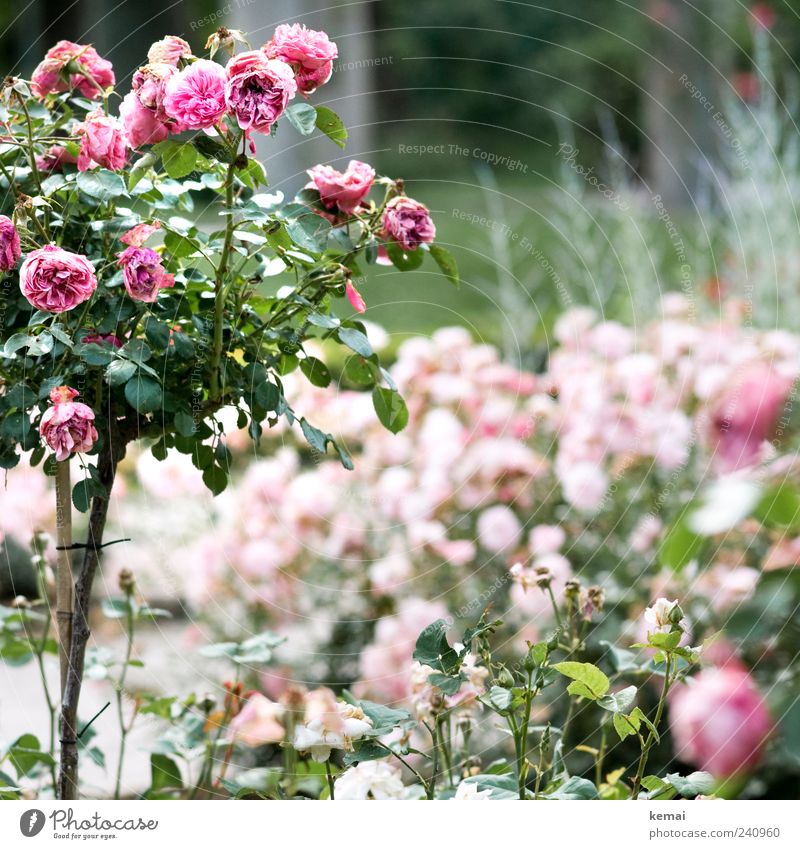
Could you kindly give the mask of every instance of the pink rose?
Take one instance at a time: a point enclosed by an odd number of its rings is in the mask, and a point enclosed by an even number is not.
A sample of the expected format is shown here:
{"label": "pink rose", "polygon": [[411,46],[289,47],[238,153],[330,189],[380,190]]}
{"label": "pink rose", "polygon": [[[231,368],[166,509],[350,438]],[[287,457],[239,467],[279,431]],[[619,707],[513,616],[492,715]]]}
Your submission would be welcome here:
{"label": "pink rose", "polygon": [[19,235],[11,219],[4,215],[0,215],[0,270],[8,271],[14,268],[21,255],[20,240]]}
{"label": "pink rose", "polygon": [[759,362],[751,365],[733,387],[721,400],[712,414],[710,425],[710,438],[722,470],[728,472],[757,463],[760,458],[762,444],[773,435],[777,419],[780,415],[792,386],[792,380],[781,375],[769,363]]}
{"label": "pink rose", "polygon": [[224,69],[215,62],[200,59],[171,77],[166,84],[163,105],[166,114],[186,129],[197,130],[209,128],[216,124],[226,111],[225,94],[225,86],[226,78]]}
{"label": "pink rose", "polygon": [[366,311],[366,304],[362,295],[358,291],[350,280],[346,280],[345,291],[347,299],[355,311],[359,313],[362,313]]}
{"label": "pink rose", "polygon": [[249,51],[232,58],[226,67],[228,78],[225,90],[225,96],[228,107],[242,129],[268,133],[272,124],[279,118],[298,88],[291,70],[285,63],[269,58],[261,51]]}
{"label": "pink rose", "polygon": [[495,505],[482,512],[477,521],[477,529],[479,544],[487,551],[497,554],[507,552],[518,544],[521,536],[522,528],[519,520],[509,507],[502,505]]}
{"label": "pink rose", "polygon": [[147,239],[161,228],[161,223],[155,219],[153,222],[143,222],[135,226],[129,230],[120,237],[120,241],[127,245],[135,247],[141,247]]}
{"label": "pink rose", "polygon": [[336,44],[330,41],[326,33],[309,29],[298,23],[290,25],[284,24],[278,26],[272,38],[263,49],[270,58],[279,59],[289,64],[293,68],[298,89],[304,94],[308,94],[329,80],[332,73],[333,65],[332,60],[339,56]]}
{"label": "pink rose", "polygon": [[66,91],[70,88],[77,88],[85,97],[93,99],[101,95],[104,89],[111,87],[115,84],[115,77],[111,63],[100,57],[92,46],[76,44],[62,39],[46,53],[44,59],[33,72],[31,83],[33,92],[40,98],[44,98],[47,94]]}
{"label": "pink rose", "polygon": [[47,409],[42,416],[40,424],[40,433],[45,442],[55,453],[57,461],[63,461],[69,458],[73,453],[89,451],[98,437],[94,424],[95,414],[87,405],[73,400],[80,393],[67,386],[60,386],[51,391],[50,396],[53,406]]}
{"label": "pink rose", "polygon": [[669,694],[669,720],[674,742],[676,756],[693,764],[719,778],[725,778],[754,768],[759,762],[767,739],[774,725],[765,701],[749,674],[740,664],[734,662],[721,668],[706,668],[687,683],[679,685]]}
{"label": "pink rose", "polygon": [[126,96],[120,105],[119,110],[126,141],[131,148],[137,148],[147,144],[154,144],[165,139],[169,134],[169,127],[158,118],[156,113],[142,104],[136,92],[131,90]]}
{"label": "pink rose", "polygon": [[328,165],[317,165],[307,171],[312,180],[307,187],[319,190],[322,203],[328,209],[336,209],[347,214],[353,214],[371,189],[375,175],[374,169],[367,164],[356,160],[351,160],[343,174]]}
{"label": "pink rose", "polygon": [[38,170],[51,173],[62,171],[65,164],[77,164],[77,159],[63,146],[53,145],[44,153],[36,157],[35,162]]}
{"label": "pink rose", "polygon": [[91,332],[84,336],[82,340],[84,344],[107,344],[115,348],[122,348],[123,342],[115,334],[100,334]]}
{"label": "pink rose", "polygon": [[85,256],[69,252],[54,245],[48,245],[29,253],[20,270],[20,287],[23,294],[32,305],[38,309],[53,313],[61,313],[72,309],[89,299],[95,290],[97,285],[94,267]]}
{"label": "pink rose", "polygon": [[162,257],[153,250],[149,248],[130,246],[119,254],[119,263],[123,270],[124,285],[131,298],[138,301],[150,303],[155,301],[160,290],[174,286],[174,276],[166,272],[162,265]]}
{"label": "pink rose", "polygon": [[116,119],[105,115],[99,109],[86,116],[85,121],[75,126],[75,133],[81,138],[78,162],[78,171],[86,171],[98,166],[114,171],[122,169],[126,162],[128,145],[126,141],[122,124]]}
{"label": "pink rose", "polygon": [[163,63],[152,63],[139,68],[133,76],[132,89],[136,93],[141,105],[153,111],[162,122],[166,123],[171,120],[164,108],[164,100],[168,81],[179,73],[177,69],[171,65]]}
{"label": "pink rose", "polygon": [[247,697],[243,708],[231,722],[230,727],[235,740],[249,746],[258,746],[270,743],[281,743],[285,736],[285,730],[280,720],[285,710],[281,705],[272,701],[260,693],[253,693]]}
{"label": "pink rose", "polygon": [[147,54],[148,62],[153,63],[162,63],[176,67],[181,59],[191,56],[191,47],[185,40],[177,36],[168,35],[160,40],[153,43],[150,47]]}
{"label": "pink rose", "polygon": [[413,250],[423,243],[430,243],[434,241],[436,231],[428,210],[423,204],[404,196],[394,197],[387,205],[383,215],[383,225],[385,236],[395,241],[405,250]]}

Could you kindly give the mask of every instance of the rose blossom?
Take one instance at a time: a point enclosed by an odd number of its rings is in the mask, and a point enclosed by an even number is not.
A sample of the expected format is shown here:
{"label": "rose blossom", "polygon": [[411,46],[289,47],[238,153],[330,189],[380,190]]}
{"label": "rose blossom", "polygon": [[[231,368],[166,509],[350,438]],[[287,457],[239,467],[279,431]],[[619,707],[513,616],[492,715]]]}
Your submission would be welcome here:
{"label": "rose blossom", "polygon": [[413,250],[423,243],[430,243],[434,241],[436,230],[427,208],[422,204],[410,198],[403,196],[398,196],[389,201],[383,214],[383,227],[386,237],[394,240],[405,250]]}
{"label": "rose blossom", "polygon": [[108,344],[115,348],[122,348],[123,342],[114,334],[102,334],[91,332],[84,336],[82,340],[84,344]]}
{"label": "rose blossom", "polygon": [[77,164],[77,158],[71,154],[66,147],[58,145],[53,145],[44,153],[36,157],[35,162],[38,170],[51,173],[63,170],[64,164]]}
{"label": "rose blossom", "polygon": [[169,134],[169,127],[157,117],[156,113],[142,104],[136,92],[131,91],[125,97],[120,105],[119,110],[125,137],[131,148],[137,148],[147,144],[154,144],[165,139]]}
{"label": "rose blossom", "polygon": [[304,94],[308,94],[329,80],[332,73],[333,61],[339,54],[336,44],[330,41],[326,33],[308,29],[303,25],[295,23],[291,25],[285,24],[278,26],[272,38],[263,49],[270,58],[279,59],[289,64],[293,68],[298,89]]}
{"label": "rose blossom", "polygon": [[176,66],[180,60],[191,55],[191,47],[185,40],[177,36],[168,35],[160,40],[153,43],[150,47],[147,54],[148,62],[153,63],[161,63]]}
{"label": "rose blossom", "polygon": [[495,505],[482,512],[477,521],[477,531],[479,543],[485,550],[495,554],[506,552],[518,544],[521,536],[522,528],[517,517],[510,508],[504,505]]}
{"label": "rose blossom", "polygon": [[[653,633],[667,633],[672,629],[674,612],[673,612],[678,606],[678,600],[669,601],[665,598],[660,598],[650,607],[646,608],[643,617],[648,626],[647,630],[648,634]],[[678,622],[673,624],[677,624],[685,631],[685,619],[682,615]]]}
{"label": "rose blossom", "polygon": [[160,289],[173,287],[174,283],[174,276],[166,272],[162,265],[162,257],[155,251],[150,248],[131,246],[120,253],[118,261],[123,270],[124,285],[131,298],[138,301],[151,303],[155,301]]}
{"label": "rose blossom", "polygon": [[51,391],[50,396],[53,406],[47,409],[42,416],[40,426],[40,434],[49,447],[54,451],[58,461],[63,461],[69,458],[72,453],[89,451],[99,436],[93,424],[95,416],[91,408],[84,404],[73,400],[80,393],[67,386],[60,386]]}
{"label": "rose blossom", "polygon": [[8,271],[14,268],[21,255],[20,240],[19,235],[11,219],[4,215],[0,215],[0,270]]}
{"label": "rose blossom", "polygon": [[308,694],[314,705],[310,712],[310,716],[305,723],[296,726],[293,747],[300,752],[308,752],[314,760],[321,763],[329,759],[332,748],[351,751],[354,742],[360,739],[372,729],[372,722],[358,706],[336,701],[334,694],[326,688],[322,688],[314,694]]}
{"label": "rose blossom", "polygon": [[120,241],[127,245],[137,247],[141,247],[150,236],[161,228],[161,223],[155,219],[153,222],[143,222],[135,226],[129,230],[120,237]]}
{"label": "rose blossom", "polygon": [[[47,94],[65,91],[69,88],[77,88],[85,97],[93,99],[99,96],[103,90],[114,85],[115,77],[111,63],[99,56],[93,47],[62,40],[48,50],[45,57],[33,72],[31,83],[33,92],[40,98],[44,98]],[[69,84],[66,80],[68,74]]]}
{"label": "rose blossom", "polygon": [[127,161],[127,145],[122,124],[117,119],[104,115],[102,110],[98,109],[87,116],[85,121],[75,126],[75,133],[81,138],[78,165],[78,171],[86,171],[98,166],[114,171],[122,169]]}
{"label": "rose blossom", "polygon": [[335,793],[336,800],[365,800],[369,798],[376,800],[404,799],[405,790],[401,777],[400,769],[383,761],[373,760],[363,762],[342,772],[336,780]]}
{"label": "rose blossom", "polygon": [[723,667],[705,669],[685,684],[679,684],[669,695],[669,722],[674,742],[676,756],[693,764],[719,778],[725,778],[753,768],[759,763],[767,739],[773,727],[772,719],[765,701],[746,669],[736,661]]}
{"label": "rose blossom", "polygon": [[318,189],[323,205],[328,209],[337,209],[341,212],[350,215],[354,213],[370,190],[375,177],[375,170],[366,163],[352,159],[343,173],[327,165],[317,165],[307,171],[311,181],[307,187]]}
{"label": "rose blossom", "polygon": [[48,245],[29,253],[20,270],[20,287],[23,294],[32,305],[38,309],[54,313],[61,313],[72,309],[90,298],[96,288],[97,284],[94,267],[85,256],[69,252],[54,245]]}
{"label": "rose blossom", "polygon": [[291,69],[285,63],[269,58],[261,51],[248,51],[232,58],[227,65],[227,82],[225,88],[225,101],[242,129],[267,133],[286,108],[290,99],[295,95],[297,88]]}
{"label": "rose blossom", "polygon": [[283,707],[259,693],[253,693],[246,700],[243,708],[232,721],[230,726],[235,740],[249,746],[258,746],[270,743],[279,743],[283,741],[285,732],[280,720],[284,712]]}
{"label": "rose blossom", "polygon": [[166,85],[163,103],[166,114],[187,129],[197,130],[212,127],[222,116],[226,110],[225,97],[225,70],[213,61],[200,59],[169,78]]}

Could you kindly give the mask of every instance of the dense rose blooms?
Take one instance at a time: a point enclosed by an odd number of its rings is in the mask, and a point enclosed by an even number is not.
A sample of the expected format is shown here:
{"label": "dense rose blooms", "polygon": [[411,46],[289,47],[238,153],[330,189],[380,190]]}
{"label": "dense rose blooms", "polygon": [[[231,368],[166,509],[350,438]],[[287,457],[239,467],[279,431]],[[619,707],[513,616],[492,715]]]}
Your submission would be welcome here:
{"label": "dense rose blooms", "polygon": [[180,59],[191,56],[191,47],[185,40],[177,36],[168,35],[160,40],[153,43],[148,50],[147,56],[149,63],[162,63],[174,66],[177,66]]}
{"label": "dense rose blooms", "polygon": [[21,254],[20,241],[19,235],[11,219],[4,215],[0,215],[0,270],[7,271],[14,268]]}
{"label": "dense rose blooms", "polygon": [[73,400],[80,393],[67,386],[60,386],[51,391],[50,396],[53,406],[47,409],[42,416],[40,426],[40,434],[49,447],[54,451],[58,461],[63,461],[69,458],[73,453],[90,451],[98,435],[93,423],[95,418],[94,412],[87,405]]}
{"label": "dense rose blooms", "polygon": [[48,94],[65,91],[69,88],[77,88],[85,97],[93,99],[99,96],[103,90],[114,85],[115,78],[111,62],[100,57],[92,46],[76,44],[62,39],[46,53],[44,60],[34,70],[31,81],[34,93],[41,99]]}
{"label": "dense rose blooms", "polygon": [[350,280],[347,280],[345,286],[345,292],[347,299],[351,305],[358,313],[362,313],[366,311],[366,304],[362,296],[358,291]]}
{"label": "dense rose blooms", "polygon": [[163,103],[166,114],[186,129],[197,130],[210,128],[220,119],[226,110],[225,95],[225,86],[226,78],[224,69],[215,62],[200,59],[173,76],[167,81]]}
{"label": "dense rose blooms", "polygon": [[248,51],[232,58],[226,68],[228,78],[225,89],[225,98],[228,106],[242,129],[267,133],[272,125],[285,110],[289,100],[295,95],[297,88],[291,69],[284,63],[267,57],[263,51]]}
{"label": "dense rose blooms", "polygon": [[114,171],[122,169],[126,163],[128,146],[122,125],[117,119],[105,115],[99,109],[87,115],[85,121],[75,126],[75,133],[81,138],[78,162],[78,171],[86,171],[98,166]]}
{"label": "dense rose blooms", "polygon": [[283,707],[259,693],[253,693],[246,700],[243,708],[232,721],[230,726],[235,740],[249,746],[258,746],[270,743],[280,743],[284,738],[285,731],[280,721],[284,711]]}
{"label": "dense rose blooms", "polygon": [[430,243],[434,241],[436,230],[427,208],[422,204],[410,198],[403,196],[397,196],[387,204],[383,216],[383,226],[386,237],[394,240],[405,250],[413,250],[423,243]]}
{"label": "dense rose blooms", "polygon": [[332,73],[333,61],[339,55],[336,44],[330,41],[326,33],[308,29],[301,24],[283,25],[278,26],[272,38],[263,48],[269,57],[282,60],[292,66],[298,89],[304,94],[310,93],[329,80]]}
{"label": "dense rose blooms", "polygon": [[127,245],[137,247],[141,247],[147,239],[161,228],[161,223],[156,220],[149,222],[143,222],[135,226],[129,230],[120,237],[120,241]]}
{"label": "dense rose blooms", "polygon": [[20,287],[23,294],[34,307],[47,312],[58,313],[70,310],[89,299],[95,290],[97,285],[94,267],[85,256],[75,254],[53,245],[47,245],[28,254],[20,270]]}
{"label": "dense rose blooms", "polygon": [[343,213],[353,214],[371,189],[375,175],[374,169],[368,164],[352,159],[343,173],[328,165],[317,165],[307,171],[311,181],[307,187],[318,189],[323,205],[328,209],[337,209]]}
{"label": "dense rose blooms", "polygon": [[734,661],[721,668],[707,668],[686,683],[675,686],[669,697],[669,720],[677,757],[689,762],[719,778],[725,778],[753,768],[759,763],[765,743],[773,727],[773,723],[765,701],[746,669]]}
{"label": "dense rose blooms", "polygon": [[138,301],[151,303],[155,301],[161,288],[171,288],[174,284],[174,276],[166,272],[162,265],[162,257],[155,251],[150,248],[131,246],[119,254],[119,263],[123,270],[124,285],[131,298]]}
{"label": "dense rose blooms", "polygon": [[59,145],[53,145],[44,153],[36,157],[35,162],[38,170],[51,173],[63,170],[64,164],[77,164],[77,158],[70,153],[66,147]]}
{"label": "dense rose blooms", "polygon": [[136,92],[130,91],[120,105],[119,110],[125,137],[130,148],[137,148],[146,144],[153,144],[164,140],[169,134],[169,127],[157,117],[156,113],[142,104]]}
{"label": "dense rose blooms", "polygon": [[762,444],[773,435],[776,422],[782,410],[792,386],[792,380],[779,373],[774,367],[764,362],[757,362],[750,365],[735,385],[723,397],[712,413],[710,425],[711,438],[721,469],[727,472],[755,464],[760,459]]}

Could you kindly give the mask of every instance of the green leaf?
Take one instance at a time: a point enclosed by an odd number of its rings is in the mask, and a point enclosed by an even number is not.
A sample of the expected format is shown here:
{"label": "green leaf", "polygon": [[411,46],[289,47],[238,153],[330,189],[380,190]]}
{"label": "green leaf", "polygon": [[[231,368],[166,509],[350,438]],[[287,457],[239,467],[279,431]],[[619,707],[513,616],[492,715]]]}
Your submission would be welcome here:
{"label": "green leaf", "polygon": [[367,358],[373,355],[373,350],[368,338],[365,334],[356,328],[350,327],[340,327],[337,331],[337,336],[340,341],[349,348],[361,356]]}
{"label": "green leaf", "polygon": [[658,552],[658,558],[661,564],[674,571],[680,571],[699,554],[705,539],[700,535],[692,531],[688,524],[687,519],[695,505],[691,504],[685,507],[678,519],[671,526],[662,542]]}
{"label": "green leaf", "polygon": [[545,799],[566,800],[583,800],[596,799],[598,795],[596,786],[589,780],[575,776],[572,776],[553,792],[544,796]]}
{"label": "green leaf", "polygon": [[193,416],[189,413],[183,410],[179,410],[175,415],[174,419],[176,431],[182,436],[189,437],[193,436],[195,432],[195,422]]}
{"label": "green leaf", "polygon": [[395,242],[390,242],[386,244],[386,250],[389,258],[394,266],[401,271],[410,271],[419,268],[423,261],[424,257],[424,253],[420,248],[410,251],[405,250]]}
{"label": "green leaf", "polygon": [[161,156],[163,165],[166,172],[171,178],[178,180],[190,174],[195,168],[197,160],[197,151],[194,145],[190,143],[181,143],[169,140],[164,140],[153,147],[154,152]]}
{"label": "green leaf", "polygon": [[18,738],[11,746],[7,754],[19,777],[30,774],[38,764],[52,765],[55,761],[49,753],[42,751],[38,738],[32,734],[25,734]]}
{"label": "green leaf", "polygon": [[112,361],[105,370],[105,380],[111,386],[119,386],[127,382],[136,372],[137,368],[136,363],[129,360],[118,359]]}
{"label": "green leaf", "polygon": [[698,795],[708,795],[713,793],[716,787],[716,783],[714,777],[709,773],[700,771],[696,771],[687,776],[683,777],[678,774],[666,774],[666,781],[682,796],[689,798],[693,798]]}
{"label": "green leaf", "polygon": [[134,612],[131,601],[128,597],[115,597],[102,599],[101,604],[101,611],[106,618],[113,619],[122,619]]}
{"label": "green leaf", "polygon": [[511,690],[500,686],[492,686],[488,695],[490,701],[498,710],[503,711],[511,707],[513,700],[513,694]]}
{"label": "green leaf", "polygon": [[284,115],[292,126],[303,135],[310,135],[313,131],[316,125],[317,119],[317,110],[309,104],[304,102],[299,102],[288,106],[284,112]]}
{"label": "green leaf", "polygon": [[372,392],[373,405],[379,420],[383,426],[393,433],[398,433],[406,427],[409,416],[407,407],[402,397],[397,391],[376,386]]}
{"label": "green leaf", "polygon": [[318,129],[336,143],[340,148],[344,148],[348,135],[347,129],[341,119],[334,111],[327,107],[319,105],[316,109],[316,125]]}
{"label": "green leaf", "polygon": [[167,250],[176,258],[183,258],[192,255],[198,250],[199,246],[197,242],[187,236],[171,231],[166,231],[164,239],[164,243]]}
{"label": "green leaf", "polygon": [[635,700],[637,692],[637,687],[632,685],[615,693],[602,696],[597,702],[599,706],[605,710],[612,712],[624,712],[628,710]]}
{"label": "green leaf", "polygon": [[767,490],[759,502],[755,510],[755,515],[761,522],[770,527],[786,528],[795,530],[800,528],[800,496],[795,485],[785,481]]}
{"label": "green leaf", "polygon": [[328,436],[320,430],[314,427],[304,418],[300,420],[301,429],[308,443],[321,454],[325,454],[327,449]]}
{"label": "green leaf", "polygon": [[519,791],[516,778],[513,774],[507,773],[505,774],[481,774],[464,779],[463,783],[470,785],[477,785],[478,791],[484,791],[488,790],[492,793],[488,798],[492,800],[510,800],[519,798]]}
{"label": "green leaf", "polygon": [[330,221],[315,213],[307,213],[287,220],[285,224],[286,229],[293,242],[304,250],[314,253],[321,253],[325,250],[331,226]]}
{"label": "green leaf", "polygon": [[568,687],[568,691],[573,694],[596,700],[605,695],[610,685],[609,679],[599,668],[592,664],[572,661],[565,661],[552,666],[563,675],[574,680],[581,687],[575,688],[573,684]]}
{"label": "green leaf", "polygon": [[128,190],[131,191],[138,184],[148,171],[157,161],[157,157],[151,152],[147,152],[136,160],[131,167],[128,173]]}
{"label": "green leaf", "polygon": [[182,788],[183,785],[180,770],[175,761],[165,755],[154,753],[151,756],[151,786],[148,792],[159,791],[165,789]]}
{"label": "green leaf", "polygon": [[460,276],[457,264],[451,253],[441,246],[436,244],[431,244],[428,249],[431,255],[447,279],[457,288],[460,286]]}
{"label": "green leaf", "polygon": [[619,713],[615,713],[612,718],[614,727],[620,739],[623,740],[630,736],[636,735],[640,726],[639,721],[634,721],[624,714]]}
{"label": "green leaf", "polygon": [[158,382],[148,377],[137,375],[129,380],[125,385],[124,393],[127,400],[135,410],[141,413],[153,412],[161,408],[163,397],[162,388]]}
{"label": "green leaf", "polygon": [[448,675],[441,673],[434,673],[429,676],[428,680],[430,684],[438,688],[447,695],[455,695],[460,689],[463,682],[462,678],[458,675]]}
{"label": "green leaf", "polygon": [[460,665],[460,658],[458,654],[448,643],[446,634],[448,626],[444,619],[439,619],[427,626],[420,634],[417,640],[413,654],[413,659],[423,664],[445,673],[456,671]]}
{"label": "green leaf", "polygon": [[203,469],[202,479],[205,485],[215,496],[220,494],[227,487],[228,481],[228,472],[217,464],[212,464]]}
{"label": "green leaf", "polygon": [[324,388],[328,386],[331,382],[331,374],[324,362],[314,357],[307,357],[299,361],[300,369],[312,385]]}
{"label": "green leaf", "polygon": [[112,198],[127,195],[127,188],[121,175],[105,169],[91,171],[79,172],[76,179],[76,185],[83,192],[91,197],[102,201],[106,201]]}
{"label": "green leaf", "polygon": [[79,512],[87,513],[93,497],[106,498],[108,494],[104,486],[89,476],[83,480],[76,483],[72,491],[72,500],[75,507]]}

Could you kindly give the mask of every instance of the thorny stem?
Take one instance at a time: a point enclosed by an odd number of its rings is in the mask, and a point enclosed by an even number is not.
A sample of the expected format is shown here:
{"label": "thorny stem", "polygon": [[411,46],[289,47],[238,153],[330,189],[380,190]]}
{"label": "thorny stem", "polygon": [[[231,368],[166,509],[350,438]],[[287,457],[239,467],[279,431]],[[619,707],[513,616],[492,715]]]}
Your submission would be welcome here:
{"label": "thorny stem", "polygon": [[654,719],[653,726],[643,744],[632,788],[630,799],[636,799],[640,790],[641,784],[650,750],[655,740],[666,703],[667,697],[671,683],[672,661],[672,654],[666,653],[664,681]]}
{"label": "thorny stem", "polygon": [[134,630],[134,623],[133,600],[132,596],[128,595],[128,607],[126,617],[126,651],[121,673],[116,688],[116,702],[118,719],[121,735],[114,795],[115,800],[120,798],[121,784],[127,736],[131,729],[136,715],[136,709],[129,723],[125,722],[123,709],[125,680],[132,653]]}

